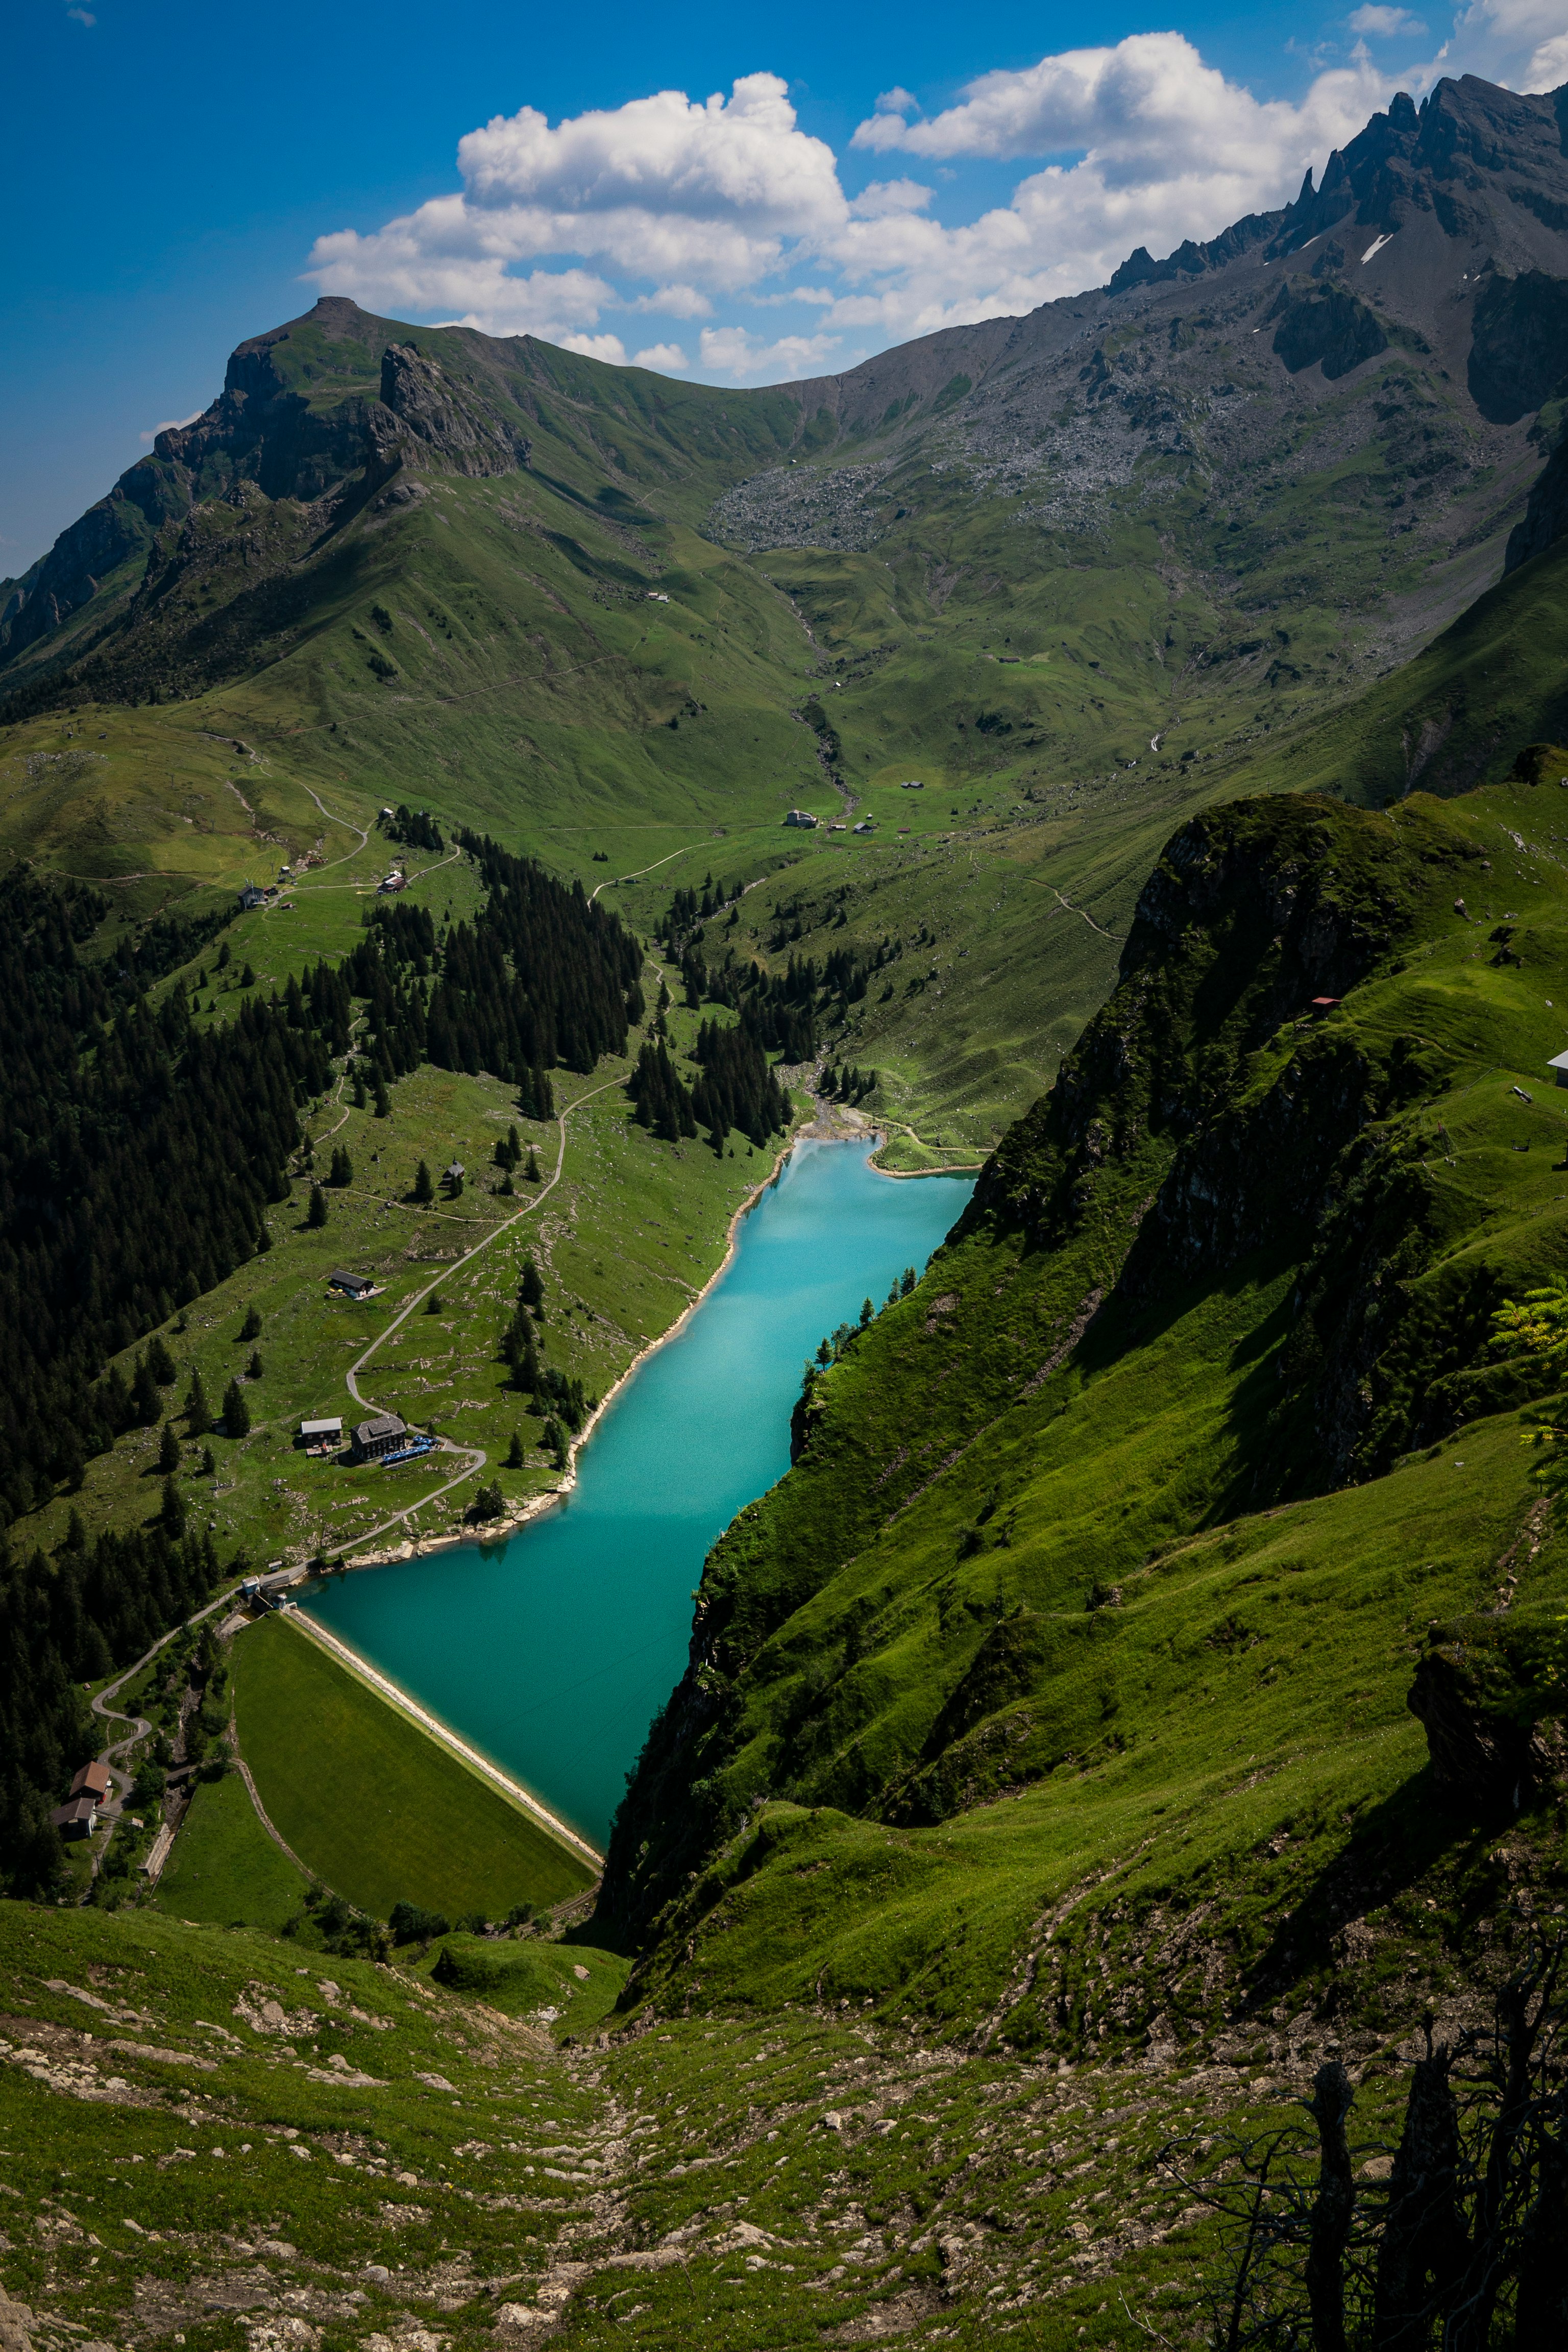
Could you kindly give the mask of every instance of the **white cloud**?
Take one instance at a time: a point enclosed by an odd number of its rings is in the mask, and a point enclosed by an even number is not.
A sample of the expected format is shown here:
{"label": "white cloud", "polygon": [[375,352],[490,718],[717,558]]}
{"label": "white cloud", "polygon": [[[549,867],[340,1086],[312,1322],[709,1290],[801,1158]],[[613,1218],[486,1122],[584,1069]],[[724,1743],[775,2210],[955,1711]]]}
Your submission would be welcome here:
{"label": "white cloud", "polygon": [[905,177],[890,182],[872,182],[850,203],[849,211],[857,218],[876,218],[893,214],[922,210],[930,205],[933,191],[927,186]]}
{"label": "white cloud", "polygon": [[838,345],[840,338],[824,333],[809,337],[787,336],[767,342],[739,327],[702,330],[700,344],[703,367],[710,373],[726,375],[736,381],[764,376],[777,382],[818,371]]}
{"label": "white cloud", "polygon": [[87,28],[90,28],[96,26],[97,18],[93,13],[79,5],[68,6],[66,13],[68,17]]}
{"label": "white cloud", "polygon": [[461,298],[507,332],[507,314],[484,299],[510,263],[545,254],[601,259],[627,275],[737,290],[777,267],[785,241],[823,234],[847,215],[831,149],[798,130],[784,81],[767,73],[738,79],[728,101],[717,94],[700,105],[675,90],[567,120],[552,129],[534,108],[493,120],[458,142],[464,193],[437,198],[367,237],[348,230],[317,240],[309,274],[324,290],[429,308],[454,304],[445,287],[454,270],[477,290]]}
{"label": "white cloud", "polygon": [[200,408],[184,418],[165,420],[150,429],[140,432],[138,438],[144,446],[152,446],[158,436],[165,431],[182,429],[196,421],[205,411]]}
{"label": "white cloud", "polygon": [[[1181,33],[1154,31],[978,76],[929,120],[906,89],[887,89],[850,142],[859,153],[923,158],[927,175],[877,179],[849,199],[830,147],[802,131],[783,79],[755,72],[702,101],[674,89],[552,122],[532,106],[492,120],[459,142],[460,187],[367,233],[344,228],[317,240],[309,271],[318,286],[396,316],[451,319],[499,334],[527,332],[618,362],[640,317],[701,321],[696,373],[746,383],[807,373],[941,327],[1016,313],[1100,284],[1140,244],[1159,255],[1286,200],[1401,87],[1421,95],[1442,72],[1474,71],[1517,88],[1543,89],[1568,79],[1564,0],[1468,0],[1437,57],[1381,70],[1360,37],[1349,58],[1318,72],[1298,100],[1264,98],[1215,68]],[[1346,21],[1356,36],[1412,47],[1426,29],[1409,8],[1365,0]],[[1024,166],[1008,199],[963,213],[963,190],[973,162]],[[689,371],[683,347],[664,341],[638,349],[636,363]]]}
{"label": "white cloud", "polygon": [[712,306],[709,298],[689,285],[672,284],[658,288],[653,293],[636,297],[626,307],[642,313],[658,313],[686,319],[711,316]]}
{"label": "white cloud", "polygon": [[1401,34],[1422,35],[1427,30],[1426,24],[1404,7],[1386,5],[1368,5],[1358,7],[1347,19],[1350,28],[1361,35],[1380,38],[1390,38]]}
{"label": "white cloud", "polygon": [[689,362],[683,349],[678,344],[666,342],[651,345],[637,352],[632,362],[634,365],[665,373],[683,373],[689,370]]}
{"label": "white cloud", "polygon": [[1473,0],[1456,18],[1453,39],[1441,53],[1445,70],[1457,74],[1468,71],[1522,91],[1543,92],[1559,87],[1568,77],[1568,29],[1564,29],[1563,0]]}
{"label": "white cloud", "polygon": [[1338,69],[1319,75],[1300,108],[1283,100],[1262,101],[1208,65],[1183,35],[1172,32],[1131,36],[1112,47],[1065,52],[1025,69],[990,72],[970,84],[961,102],[928,121],[912,122],[897,114],[878,114],[858,125],[851,144],[880,152],[897,149],[929,157],[1042,158],[1077,152],[1110,184],[1155,183],[1194,171],[1278,183],[1288,152],[1310,156],[1326,136],[1336,141],[1360,128],[1380,92],[1363,69]]}
{"label": "white cloud", "polygon": [[561,348],[617,366],[626,365],[626,350],[621,339],[613,333],[606,332],[595,335],[571,333],[558,338]]}

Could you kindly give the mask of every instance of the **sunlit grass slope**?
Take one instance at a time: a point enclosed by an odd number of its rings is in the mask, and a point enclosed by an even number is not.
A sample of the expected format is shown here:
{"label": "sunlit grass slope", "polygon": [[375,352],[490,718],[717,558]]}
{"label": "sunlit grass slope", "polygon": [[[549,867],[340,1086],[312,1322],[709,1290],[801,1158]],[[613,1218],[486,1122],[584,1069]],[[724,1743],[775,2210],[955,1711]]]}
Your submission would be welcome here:
{"label": "sunlit grass slope", "polygon": [[384,1918],[400,1899],[458,1916],[502,1917],[516,1906],[554,1903],[589,1885],[591,1873],[577,1857],[434,1739],[411,1735],[381,1698],[299,1629],[273,1617],[247,1630],[235,1643],[236,1719],[240,1750],[249,1764],[268,1816],[288,1843],[327,1884],[374,1916]]}
{"label": "sunlit grass slope", "polygon": [[[1045,2032],[1042,1938],[1050,1923],[1060,1960],[1102,1934],[1115,1944],[1117,2031],[1180,2016],[1177,1950],[1157,1923],[1207,1905],[1205,1942],[1219,1954],[1200,2002],[1301,1997],[1330,1963],[1327,1885],[1348,1874],[1381,1934],[1415,1880],[1440,1908],[1432,1966],[1458,1965],[1486,1832],[1433,1803],[1406,1696],[1429,1621],[1490,1602],[1519,1543],[1521,1611],[1562,1601],[1562,1539],[1522,1541],[1533,1461],[1510,1411],[1551,1377],[1485,1352],[1493,1305],[1568,1265],[1568,1129],[1545,1064],[1568,1044],[1568,885],[1549,842],[1556,787],[1510,787],[1373,815],[1320,799],[1265,799],[1211,814],[1178,835],[1150,887],[1114,992],[1047,1099],[1005,1140],[965,1220],[913,1297],[886,1311],[803,1405],[797,1467],[721,1539],[704,1572],[693,1672],[653,1735],[613,1849],[610,1899],[655,1927],[642,1982],[663,1987],[690,1942],[710,1998],[769,2000],[817,1985],[972,2026],[1003,2000],[1026,2042]],[[1087,2032],[1109,2012],[1089,1995],[1052,2015]]]}

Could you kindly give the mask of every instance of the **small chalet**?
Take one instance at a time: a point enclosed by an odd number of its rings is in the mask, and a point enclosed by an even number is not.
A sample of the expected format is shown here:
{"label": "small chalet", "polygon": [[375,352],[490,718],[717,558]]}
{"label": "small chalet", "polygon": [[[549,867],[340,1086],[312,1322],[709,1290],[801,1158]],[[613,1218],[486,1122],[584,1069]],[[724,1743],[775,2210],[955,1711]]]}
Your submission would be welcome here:
{"label": "small chalet", "polygon": [[97,1805],[91,1797],[84,1795],[71,1800],[52,1811],[51,1820],[65,1840],[71,1841],[89,1837],[97,1827]]}
{"label": "small chalet", "polygon": [[353,1437],[354,1458],[360,1461],[378,1458],[400,1449],[408,1435],[406,1423],[397,1415],[374,1416],[355,1426]]}
{"label": "small chalet", "polygon": [[1556,1085],[1561,1087],[1568,1086],[1568,1052],[1550,1059],[1547,1066],[1554,1074]]}
{"label": "small chalet", "polygon": [[1340,1006],[1342,999],[1335,996],[1318,996],[1310,1000],[1309,1011],[1312,1015],[1321,1018]]}
{"label": "small chalet", "polygon": [[329,1275],[329,1288],[353,1299],[365,1298],[374,1292],[375,1286],[370,1277],[339,1269]]}
{"label": "small chalet", "polygon": [[257,883],[247,881],[240,893],[240,903],[243,910],[250,911],[265,904],[267,892]]}
{"label": "small chalet", "polygon": [[342,1433],[342,1423],[341,1415],[301,1421],[300,1435],[306,1447],[341,1443]]}
{"label": "small chalet", "polygon": [[798,809],[791,809],[783,820],[784,826],[806,829],[816,829],[819,821],[813,814]]}
{"label": "small chalet", "polygon": [[113,1785],[111,1777],[106,1767],[96,1759],[81,1766],[73,1779],[69,1793],[72,1800],[87,1795],[97,1803],[102,1803],[111,1792]]}

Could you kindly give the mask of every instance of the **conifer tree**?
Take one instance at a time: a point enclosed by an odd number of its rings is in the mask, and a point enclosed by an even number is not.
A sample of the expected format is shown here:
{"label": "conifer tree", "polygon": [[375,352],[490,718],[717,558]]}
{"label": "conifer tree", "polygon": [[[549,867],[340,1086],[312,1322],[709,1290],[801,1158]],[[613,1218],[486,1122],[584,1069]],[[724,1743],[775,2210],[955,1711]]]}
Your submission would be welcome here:
{"label": "conifer tree", "polygon": [[263,1378],[263,1361],[259,1350],[253,1349],[247,1364],[247,1378],[255,1381]]}
{"label": "conifer tree", "polygon": [[413,1190],[413,1199],[417,1204],[425,1205],[433,1202],[435,1198],[435,1190],[428,1167],[425,1160],[421,1160],[417,1165]]}
{"label": "conifer tree", "polygon": [[526,1181],[536,1184],[541,1181],[541,1171],[535,1150],[531,1144],[529,1149],[526,1167],[524,1171]]}
{"label": "conifer tree", "polygon": [[139,1357],[136,1361],[132,1384],[132,1402],[134,1419],[142,1425],[150,1426],[161,1418],[163,1408],[159,1389],[146,1357]]}
{"label": "conifer tree", "polygon": [[362,1069],[356,1061],[354,1071],[351,1098],[353,1106],[355,1109],[363,1109],[366,1105],[366,1091]]}
{"label": "conifer tree", "polygon": [[160,1518],[163,1528],[171,1536],[177,1538],[184,1534],[186,1524],[186,1504],[174,1477],[168,1475],[163,1481]]}
{"label": "conifer tree", "polygon": [[232,1440],[241,1439],[249,1433],[251,1423],[249,1408],[237,1379],[231,1379],[226,1389],[223,1401],[223,1419],[226,1434]]}
{"label": "conifer tree", "polygon": [[391,1114],[391,1104],[384,1082],[378,1073],[375,1082],[374,1108],[376,1118],[387,1118]]}
{"label": "conifer tree", "polygon": [[166,1478],[178,1471],[181,1456],[180,1442],[172,1423],[165,1421],[162,1431],[157,1465],[159,1473]]}
{"label": "conifer tree", "polygon": [[544,1295],[542,1280],[531,1253],[523,1257],[519,1287],[519,1298],[524,1307],[536,1313],[542,1308]]}
{"label": "conifer tree", "polygon": [[319,1183],[311,1183],[306,1222],[308,1227],[313,1229],[324,1227],[329,1217],[324,1194]]}
{"label": "conifer tree", "polygon": [[184,1402],[188,1433],[193,1437],[204,1435],[212,1428],[212,1415],[199,1368],[194,1369]]}
{"label": "conifer tree", "polygon": [[259,1313],[254,1303],[248,1307],[238,1334],[239,1339],[243,1342],[253,1341],[259,1337],[262,1328],[262,1320]]}
{"label": "conifer tree", "polygon": [[199,1464],[199,1474],[204,1476],[215,1475],[216,1470],[216,1460],[209,1445],[204,1446]]}
{"label": "conifer tree", "polygon": [[525,1465],[525,1455],[521,1433],[513,1431],[504,1466],[510,1470],[522,1469]]}
{"label": "conifer tree", "polygon": [[176,1367],[162,1334],[154,1333],[147,1350],[148,1366],[153,1379],[160,1387],[167,1387],[173,1384],[178,1376]]}

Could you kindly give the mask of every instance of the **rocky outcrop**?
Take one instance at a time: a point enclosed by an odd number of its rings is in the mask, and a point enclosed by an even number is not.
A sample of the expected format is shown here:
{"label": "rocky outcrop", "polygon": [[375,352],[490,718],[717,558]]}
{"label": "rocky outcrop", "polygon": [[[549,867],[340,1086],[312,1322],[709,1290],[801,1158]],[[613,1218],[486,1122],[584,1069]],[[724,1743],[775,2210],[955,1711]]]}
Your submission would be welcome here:
{"label": "rocky outcrop", "polygon": [[455,472],[477,478],[511,473],[526,464],[531,444],[518,422],[468,394],[460,394],[436,362],[409,344],[390,343],[382,357],[381,402],[401,426],[402,456],[411,463],[433,457]]}
{"label": "rocky outcrop", "polygon": [[1508,425],[1538,408],[1568,379],[1568,279],[1531,269],[1514,278],[1493,278],[1478,298],[1474,312],[1472,346],[1468,365],[1468,389],[1479,408],[1489,421]]}
{"label": "rocky outcrop", "polygon": [[[252,486],[271,501],[291,500],[308,509],[353,491],[373,494],[404,468],[486,477],[509,474],[526,463],[530,445],[518,410],[500,382],[460,385],[431,357],[410,343],[384,339],[376,391],[353,389],[353,379],[374,369],[373,344],[362,331],[381,324],[342,301],[322,303],[307,319],[238,346],[228,362],[223,392],[192,424],[162,431],[150,457],[140,461],[14,585],[0,614],[0,654],[13,657],[48,636],[97,594],[103,581],[132,557],[147,558],[166,570],[168,551],[155,555],[158,533],[212,499],[238,499]],[[327,332],[348,352],[339,399],[322,402],[310,387],[321,379],[301,368],[290,341],[300,330]]]}
{"label": "rocky outcrop", "polygon": [[1476,1814],[1518,1809],[1532,1798],[1568,1780],[1568,1740],[1560,1714],[1547,1713],[1547,1694],[1533,1687],[1529,1661],[1512,1641],[1503,1620],[1478,1618],[1459,1624],[1433,1628],[1428,1650],[1418,1664],[1406,1704],[1426,1729],[1435,1789],[1444,1800]]}
{"label": "rocky outcrop", "polygon": [[1555,452],[1531,487],[1524,517],[1512,531],[1506,545],[1504,573],[1515,571],[1532,557],[1542,553],[1568,530],[1568,442]]}
{"label": "rocky outcrop", "polygon": [[142,460],[119,479],[113,489],[64,531],[47,554],[13,583],[0,614],[0,650],[15,656],[54,633],[98,593],[102,583],[130,559],[145,554],[161,525],[189,511],[189,488],[177,468],[156,457]]}
{"label": "rocky outcrop", "polygon": [[1293,296],[1285,286],[1268,317],[1279,319],[1272,347],[1292,374],[1321,362],[1326,379],[1336,380],[1388,348],[1388,339],[1375,314],[1362,301],[1341,288],[1331,287],[1302,296]]}

